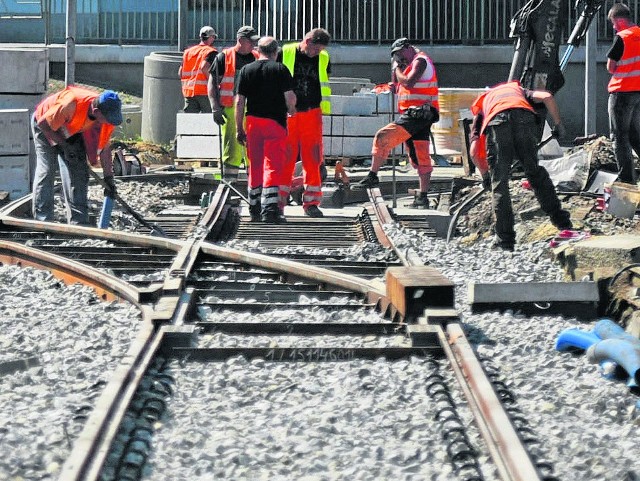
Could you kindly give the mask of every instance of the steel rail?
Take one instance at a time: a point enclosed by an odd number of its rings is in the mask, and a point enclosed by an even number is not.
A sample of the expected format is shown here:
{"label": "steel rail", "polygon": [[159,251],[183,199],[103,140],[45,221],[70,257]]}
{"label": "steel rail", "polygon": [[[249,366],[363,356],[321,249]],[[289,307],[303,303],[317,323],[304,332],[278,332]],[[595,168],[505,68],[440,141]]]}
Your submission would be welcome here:
{"label": "steel rail", "polygon": [[374,214],[377,221],[374,225],[376,234],[382,244],[391,248],[396,254],[405,266],[415,266],[424,264],[418,255],[414,250],[409,248],[403,253],[387,235],[382,226],[386,224],[393,224],[394,220],[378,187],[367,190],[370,202],[370,208]]}

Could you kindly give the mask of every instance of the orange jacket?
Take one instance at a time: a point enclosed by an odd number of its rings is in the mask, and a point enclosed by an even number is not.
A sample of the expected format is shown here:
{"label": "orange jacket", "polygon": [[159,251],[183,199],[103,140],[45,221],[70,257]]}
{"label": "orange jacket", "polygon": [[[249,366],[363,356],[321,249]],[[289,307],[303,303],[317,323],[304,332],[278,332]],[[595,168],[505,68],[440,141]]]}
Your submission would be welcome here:
{"label": "orange jacket", "polygon": [[497,85],[481,95],[471,106],[471,110],[474,115],[482,113],[484,117],[481,129],[481,134],[484,133],[486,127],[489,123],[498,113],[512,109],[523,109],[535,112],[533,108],[524,95],[523,89],[518,81],[512,81]]}
{"label": "orange jacket", "polygon": [[[223,50],[225,57],[225,70],[219,86],[220,104],[224,107],[229,107],[233,106],[234,89],[236,68],[236,51],[234,47],[231,47]],[[252,50],[252,53],[257,60],[258,57],[258,53]]]}
{"label": "orange jacket", "polygon": [[[54,131],[59,131],[66,139],[78,133],[84,133],[94,129],[98,125],[88,117],[90,105],[100,94],[96,92],[73,86],[69,86],[63,90],[46,98],[36,106],[34,115],[37,123],[44,119]],[[115,127],[111,124],[105,123],[100,126],[98,135],[92,135],[97,141],[96,150],[100,151],[106,147]],[[86,145],[89,158],[94,158],[93,145]]]}
{"label": "orange jacket", "polygon": [[184,97],[193,97],[199,95],[207,95],[207,86],[208,80],[205,74],[201,71],[202,63],[210,52],[218,52],[215,48],[205,44],[201,43],[185,50],[183,54],[183,58],[181,74],[182,92]]}
{"label": "orange jacket", "polygon": [[[424,58],[431,69],[427,68],[420,79],[410,89],[398,83],[398,107],[400,112],[405,112],[410,106],[421,106],[428,102],[439,111],[438,94],[438,82],[436,73],[431,60],[427,55],[422,52],[418,52],[411,64],[404,70],[403,75],[408,76],[412,72],[414,63],[417,58]],[[433,72],[429,78],[429,70]]]}
{"label": "orange jacket", "polygon": [[608,92],[617,92],[640,91],[640,26],[634,26],[617,33],[623,41],[624,46],[623,55],[616,64],[616,69],[611,78],[608,87]]}

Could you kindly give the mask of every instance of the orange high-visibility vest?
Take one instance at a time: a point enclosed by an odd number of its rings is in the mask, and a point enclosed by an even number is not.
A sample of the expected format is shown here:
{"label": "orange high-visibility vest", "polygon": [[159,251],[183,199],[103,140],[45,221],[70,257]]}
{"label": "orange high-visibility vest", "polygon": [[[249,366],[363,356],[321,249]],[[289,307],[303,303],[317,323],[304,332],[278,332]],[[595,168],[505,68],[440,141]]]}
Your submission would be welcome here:
{"label": "orange high-visibility vest", "polygon": [[199,95],[207,95],[207,84],[208,80],[206,75],[201,70],[202,64],[209,53],[218,51],[213,47],[202,43],[184,50],[181,74],[182,92],[184,97],[191,97]]}
{"label": "orange high-visibility vest", "polygon": [[[416,57],[425,59],[428,65],[432,67],[431,69],[433,73],[429,78],[428,75],[429,68],[427,67],[421,77],[412,88],[408,88],[399,84],[398,87],[398,107],[400,112],[405,112],[410,106],[421,106],[428,102],[439,111],[438,92],[438,82],[436,73],[431,60],[427,55],[422,52],[418,52]],[[404,70],[403,75],[408,76],[411,74],[415,60]]]}
{"label": "orange high-visibility vest", "polygon": [[484,116],[481,132],[481,135],[489,123],[498,113],[512,109],[523,109],[535,112],[533,108],[524,95],[524,91],[518,81],[512,81],[495,86],[477,98],[471,107],[472,114],[476,115],[482,112]]}
{"label": "orange high-visibility vest", "polygon": [[[34,114],[37,123],[48,113],[50,109],[57,109],[71,102],[75,102],[75,110],[73,116],[60,127],[59,131],[66,139],[78,133],[88,131],[94,127],[95,121],[89,119],[88,114],[90,105],[100,94],[96,92],[78,87],[70,86],[58,93],[45,98],[36,108]],[[102,151],[108,143],[115,126],[106,123],[101,125],[100,131],[97,144],[97,149]]]}
{"label": "orange high-visibility vest", "polygon": [[[229,107],[233,106],[234,89],[236,68],[236,51],[234,47],[231,47],[223,50],[225,57],[225,70],[219,86],[220,104],[224,107]],[[258,56],[257,52],[251,51],[253,55],[257,60]]]}
{"label": "orange high-visibility vest", "polygon": [[608,85],[608,92],[640,91],[640,27],[634,26],[617,33],[623,41],[624,46],[623,55],[616,64],[616,69],[611,78]]}

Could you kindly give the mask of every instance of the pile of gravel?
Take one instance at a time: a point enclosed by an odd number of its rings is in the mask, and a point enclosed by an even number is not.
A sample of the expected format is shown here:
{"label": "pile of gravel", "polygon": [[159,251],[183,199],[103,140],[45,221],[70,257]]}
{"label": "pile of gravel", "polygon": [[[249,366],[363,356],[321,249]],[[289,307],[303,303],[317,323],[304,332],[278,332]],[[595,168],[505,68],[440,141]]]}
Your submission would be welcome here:
{"label": "pile of gravel", "polygon": [[[0,479],[15,480],[52,480],[56,478],[85,422],[111,374],[126,352],[140,319],[139,311],[133,305],[101,302],[90,288],[77,285],[65,287],[48,272],[11,266],[0,266],[0,361],[0,443],[4,454],[0,462]],[[13,361],[32,358],[37,367],[7,374],[2,367]]]}

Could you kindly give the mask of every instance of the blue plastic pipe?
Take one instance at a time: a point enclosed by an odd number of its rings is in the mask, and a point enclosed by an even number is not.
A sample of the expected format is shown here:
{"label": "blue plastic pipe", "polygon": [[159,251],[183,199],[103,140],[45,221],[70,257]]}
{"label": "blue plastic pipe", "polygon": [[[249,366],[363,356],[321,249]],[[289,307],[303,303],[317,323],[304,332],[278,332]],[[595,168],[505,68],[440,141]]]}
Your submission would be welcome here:
{"label": "blue plastic pipe", "polygon": [[586,350],[587,349],[594,344],[602,340],[602,339],[592,332],[584,331],[573,328],[568,328],[561,332],[556,340],[555,349],[559,351],[564,351],[576,349]]}
{"label": "blue plastic pipe", "polygon": [[624,339],[637,344],[640,348],[640,339],[639,339],[632,335],[627,333],[623,328],[610,319],[602,319],[596,323],[593,329],[593,332],[602,339]]}
{"label": "blue plastic pipe", "polygon": [[605,339],[589,347],[586,354],[589,362],[600,363],[604,361],[612,361],[625,370],[630,378],[628,384],[631,387],[637,386],[640,381],[640,344],[624,339]]}
{"label": "blue plastic pipe", "polygon": [[109,197],[110,196],[105,196],[102,208],[100,217],[98,223],[98,228],[105,229],[109,227],[110,220],[113,206],[113,198]]}

